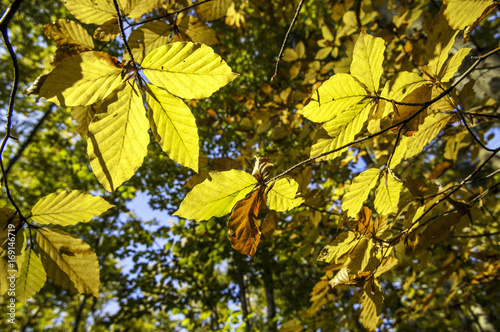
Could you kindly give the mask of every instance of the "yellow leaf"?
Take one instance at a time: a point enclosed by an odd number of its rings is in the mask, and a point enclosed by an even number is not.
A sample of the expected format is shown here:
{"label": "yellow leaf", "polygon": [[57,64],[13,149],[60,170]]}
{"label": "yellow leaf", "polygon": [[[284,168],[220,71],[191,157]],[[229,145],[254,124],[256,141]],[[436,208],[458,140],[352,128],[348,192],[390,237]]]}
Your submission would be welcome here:
{"label": "yellow leaf", "polygon": [[343,211],[347,211],[347,215],[352,218],[356,217],[357,214],[361,209],[364,202],[368,197],[371,190],[376,184],[378,180],[380,174],[380,170],[375,168],[371,168],[361,173],[356,177],[352,181],[352,183],[347,190],[342,200],[342,204],[341,206]]}
{"label": "yellow leaf", "polygon": [[360,318],[363,325],[367,330],[372,331],[376,331],[377,324],[382,311],[382,306],[384,298],[380,288],[380,285],[376,279],[371,279],[366,282],[363,288],[363,293],[361,301],[361,313]]}
{"label": "yellow leaf", "polygon": [[117,17],[116,11],[114,6],[113,1],[107,0],[63,0],[63,1],[70,13],[74,15],[77,19],[83,23],[100,25],[107,21]]}
{"label": "yellow leaf", "polygon": [[87,140],[88,144],[87,148],[91,166],[94,173],[99,181],[107,191],[113,191],[125,181],[131,178],[142,164],[147,153],[147,149],[150,139],[148,132],[149,126],[148,120],[145,115],[142,96],[136,95],[134,90],[128,84],[124,84],[120,90],[109,97],[104,101],[90,126]]}
{"label": "yellow leaf", "polygon": [[322,261],[326,263],[332,264],[336,264],[340,263],[339,259],[345,254],[351,251],[356,244],[358,243],[356,233],[349,231],[348,232],[344,232],[338,235],[330,244],[325,246],[320,253],[317,259],[318,261]]}
{"label": "yellow leaf", "polygon": [[451,58],[444,70],[444,72],[441,79],[439,80],[443,83],[448,82],[458,70],[464,59],[469,53],[471,49],[472,48],[462,48]]}
{"label": "yellow leaf", "polygon": [[249,195],[243,199],[237,202],[233,209],[228,222],[228,235],[232,248],[233,248],[243,254],[253,257],[256,253],[257,247],[260,241],[261,233],[256,223],[259,210],[262,199],[263,187],[262,188]]}
{"label": "yellow leaf", "polygon": [[[399,102],[402,102],[404,98],[414,91],[416,89],[429,82],[429,81],[423,78],[417,74],[409,72],[399,72],[396,76],[386,83],[382,92],[381,91],[381,96],[387,99],[392,100]],[[382,117],[383,118],[389,115],[394,111],[392,102],[387,102],[385,108],[384,113]]]}
{"label": "yellow leaf", "polygon": [[437,77],[448,57],[449,51],[453,45],[458,31],[453,30],[443,16],[443,10],[442,8],[434,19],[430,28],[426,46],[426,55],[429,60],[428,71],[433,77]]}
{"label": "yellow leaf", "polygon": [[398,206],[400,194],[403,188],[403,183],[398,181],[394,178],[392,176],[388,175],[386,179],[382,179],[375,193],[374,206],[376,211],[381,215],[387,215],[392,214],[398,212]]}
{"label": "yellow leaf", "polygon": [[132,18],[137,19],[146,14],[152,11],[154,7],[158,4],[158,0],[119,0],[119,5],[121,12],[128,16]]}
{"label": "yellow leaf", "polygon": [[[154,21],[152,22],[148,22],[133,30],[128,39],[128,43],[134,57],[134,59],[137,63],[141,63],[146,55],[158,47],[168,44],[170,36],[172,30],[171,26],[164,22],[160,21]],[[124,60],[129,58],[127,51],[124,55]]]}
{"label": "yellow leaf", "polygon": [[426,145],[427,145],[435,138],[448,122],[451,118],[451,114],[439,113],[435,113],[427,116],[424,123],[419,126],[418,131],[411,136],[404,136],[399,143],[395,150],[390,163],[391,170],[404,159],[410,158],[420,153]]}
{"label": "yellow leaf", "polygon": [[46,281],[46,273],[43,267],[40,257],[30,248],[27,253],[26,257],[21,268],[19,277],[16,281],[16,299],[22,303],[26,303],[27,299],[31,298],[42,288]]}
{"label": "yellow leaf", "polygon": [[77,44],[82,46],[90,50],[94,48],[94,43],[91,36],[88,33],[81,25],[73,21],[62,19],[60,19],[55,21],[44,26],[43,30],[47,36],[52,35],[53,38],[58,46],[66,44]]}
{"label": "yellow leaf", "polygon": [[356,243],[354,248],[350,254],[348,259],[346,263],[348,275],[356,275],[364,271],[373,255],[373,240],[366,238],[362,238]]}
{"label": "yellow leaf", "polygon": [[95,297],[99,297],[100,274],[98,258],[96,254],[89,245],[80,239],[60,230],[44,228],[39,228],[37,231],[37,242],[39,252],[44,269],[55,284],[72,293],[85,294],[91,295]]}
{"label": "yellow leaf", "polygon": [[392,269],[398,264],[398,259],[392,256],[390,256],[384,259],[384,260],[377,269],[374,275],[375,278],[386,272],[390,271]]}
{"label": "yellow leaf", "polygon": [[153,85],[148,85],[146,100],[149,112],[149,119],[152,131],[156,139],[162,148],[169,156],[173,160],[198,172],[199,144],[198,132],[195,118],[186,104],[181,99],[170,94],[166,91]]}
{"label": "yellow leaf", "polygon": [[189,15],[189,21],[187,26],[180,26],[180,29],[186,33],[191,39],[191,41],[208,45],[218,44],[218,40],[215,32],[208,24],[198,21],[193,17]]}
{"label": "yellow leaf", "polygon": [[[425,121],[428,112],[427,108],[421,111],[423,106],[398,105],[396,115],[395,113],[393,117],[393,125],[407,119],[419,112],[419,114],[404,124],[406,130],[404,133],[405,136],[409,136],[416,132],[419,126]],[[432,86],[428,85],[424,85],[414,90],[404,98],[403,98],[402,102],[411,104],[416,103],[422,103],[430,101],[432,98]]]}
{"label": "yellow leaf", "polygon": [[300,205],[304,202],[304,199],[300,197],[297,197],[298,193],[299,185],[294,179],[284,178],[279,178],[274,184],[271,190],[267,194],[267,200],[266,202],[269,209],[274,210],[279,212],[288,211]]}
{"label": "yellow leaf", "polygon": [[195,11],[199,18],[203,21],[212,21],[217,19],[226,15],[228,9],[231,5],[233,1],[231,0],[212,0],[214,1],[207,2],[195,7]]}
{"label": "yellow leaf", "polygon": [[102,214],[113,206],[101,197],[90,195],[78,190],[65,191],[48,195],[40,199],[31,210],[32,218],[35,222],[45,225],[52,224],[64,226],[73,225],[79,222],[88,222],[93,218]]}
{"label": "yellow leaf", "polygon": [[310,102],[300,111],[301,114],[313,122],[324,122],[332,120],[341,113],[346,111],[351,107],[360,102],[367,94],[366,90],[350,75],[341,73],[333,76],[323,83],[313,95]]}
{"label": "yellow leaf", "polygon": [[228,65],[208,46],[201,44],[186,42],[177,42],[171,44],[165,45],[158,48],[149,53],[143,61],[142,66],[144,73],[151,83],[163,88],[173,95],[186,99],[197,99],[209,97],[210,95],[236,78],[237,74],[233,73]]}
{"label": "yellow leaf", "polygon": [[457,30],[461,30],[468,26],[473,24],[476,19],[482,16],[483,12],[489,9],[489,7],[493,4],[493,0],[444,0],[444,4],[446,7],[444,11],[444,15],[448,21],[451,27]]}
{"label": "yellow leaf", "polygon": [[87,106],[76,106],[72,108],[71,113],[72,118],[77,122],[78,125],[75,130],[79,133],[82,138],[86,138],[87,136],[89,124],[90,124],[100,106],[100,102]]}
{"label": "yellow leaf", "polygon": [[369,91],[374,93],[378,92],[381,76],[383,72],[382,64],[384,59],[385,44],[383,38],[374,37],[362,31],[354,47],[352,62],[350,67],[351,75],[357,78],[360,82],[364,84]]}
{"label": "yellow leaf", "polygon": [[106,53],[91,51],[78,54],[63,61],[49,73],[40,90],[40,96],[59,105],[72,106],[83,106],[90,105],[105,98],[120,86],[122,80],[121,75],[121,69],[117,64],[117,60]]}
{"label": "yellow leaf", "polygon": [[101,41],[110,41],[114,39],[118,36],[120,35],[120,31],[117,18],[108,21],[102,24],[95,30],[94,34],[94,38]]}
{"label": "yellow leaf", "polygon": [[[315,135],[311,149],[311,157],[314,156],[337,149],[353,141],[355,137],[362,129],[364,124],[368,119],[370,113],[371,105],[368,100],[365,100],[360,103],[355,105],[344,111],[339,113],[333,120],[327,122],[323,126]],[[319,160],[332,160],[339,156],[344,152],[347,151],[347,147],[343,149],[318,159]]]}
{"label": "yellow leaf", "polygon": [[222,172],[211,172],[210,177],[200,184],[196,185],[192,191],[186,195],[179,208],[173,215],[188,219],[193,219],[197,221],[207,220],[213,217],[222,217],[230,212],[235,204],[246,196],[257,184],[257,180],[251,175],[243,171],[237,170],[231,170]]}

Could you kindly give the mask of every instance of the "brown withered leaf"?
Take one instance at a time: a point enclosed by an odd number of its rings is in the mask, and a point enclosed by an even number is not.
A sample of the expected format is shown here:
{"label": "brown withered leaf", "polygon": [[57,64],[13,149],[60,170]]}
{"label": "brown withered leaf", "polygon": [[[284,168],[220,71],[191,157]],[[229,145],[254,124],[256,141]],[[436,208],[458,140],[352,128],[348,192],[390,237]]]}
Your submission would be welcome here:
{"label": "brown withered leaf", "polygon": [[440,177],[443,173],[452,167],[452,165],[450,162],[446,161],[439,163],[433,170],[429,177],[428,176],[428,180],[433,180]]}
{"label": "brown withered leaf", "polygon": [[[423,103],[431,100],[432,86],[423,86],[418,88],[411,93],[402,100],[403,103]],[[410,117],[420,110],[423,106],[412,106],[398,105],[397,110],[394,115],[393,124],[394,124],[409,118]],[[405,125],[406,131],[404,135],[406,136],[410,136],[418,130],[418,126],[423,123],[428,114],[425,109],[421,113],[407,123]]]}
{"label": "brown withered leaf", "polygon": [[257,225],[257,217],[262,199],[264,187],[260,187],[259,189],[248,195],[243,199],[235,204],[228,222],[228,234],[231,245],[233,248],[243,254],[253,257],[255,254],[261,237],[261,233]]}
{"label": "brown withered leaf", "polygon": [[110,41],[114,39],[118,36],[120,35],[119,25],[118,24],[118,20],[116,19],[112,19],[104,23],[97,28],[94,33],[94,38],[101,41]]}
{"label": "brown withered leaf", "polygon": [[371,209],[365,206],[363,206],[363,207],[357,216],[357,219],[355,219],[348,221],[349,226],[351,227],[357,232],[365,234],[371,234],[373,230],[373,226],[372,211]]}

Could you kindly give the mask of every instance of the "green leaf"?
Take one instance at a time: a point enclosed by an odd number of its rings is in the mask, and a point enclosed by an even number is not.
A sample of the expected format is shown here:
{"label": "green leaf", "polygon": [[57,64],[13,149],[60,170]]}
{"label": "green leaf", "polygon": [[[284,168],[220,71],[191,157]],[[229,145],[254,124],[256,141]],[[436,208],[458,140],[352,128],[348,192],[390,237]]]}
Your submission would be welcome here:
{"label": "green leaf", "polygon": [[[335,150],[353,141],[355,137],[362,129],[364,124],[368,119],[370,113],[371,105],[368,100],[365,100],[340,113],[332,120],[324,124],[323,128],[319,129],[314,138],[310,153],[311,157]],[[347,147],[318,159],[319,160],[332,160],[339,156],[348,149]]]}
{"label": "green leaf", "polygon": [[304,202],[304,199],[300,197],[297,197],[298,193],[299,185],[294,179],[286,178],[279,178],[274,184],[271,190],[267,194],[267,205],[269,209],[274,210],[279,212],[288,211],[300,205]]}
{"label": "green leaf", "polygon": [[99,297],[100,274],[98,258],[96,254],[89,245],[80,239],[60,230],[44,228],[37,229],[37,243],[43,266],[48,275],[56,285],[72,293],[85,294],[91,295],[95,297]]}
{"label": "green leaf", "polygon": [[444,72],[440,81],[443,83],[450,81],[453,77],[453,75],[457,72],[465,57],[470,53],[471,49],[472,48],[461,48],[450,60],[444,70]]}
{"label": "green leaf", "polygon": [[105,100],[90,125],[87,141],[90,164],[94,173],[99,181],[107,191],[113,191],[125,181],[131,178],[142,164],[147,153],[147,149],[150,139],[148,132],[149,126],[148,120],[145,115],[145,109],[143,103],[142,96],[136,94],[134,90],[127,84],[123,84],[122,89]]}
{"label": "green leaf", "polygon": [[[415,73],[409,72],[400,72],[398,74],[385,84],[383,91],[381,93],[381,97],[399,102],[402,102],[404,98],[418,88],[427,83],[429,83],[429,81]],[[389,115],[394,111],[392,103],[386,101],[385,109],[382,118],[383,118]]]}
{"label": "green leaf", "polygon": [[338,264],[340,263],[339,259],[345,254],[352,250],[353,247],[358,243],[357,238],[355,233],[351,231],[347,231],[349,232],[344,232],[338,235],[330,244],[325,246],[320,253],[317,260],[320,261],[331,264]]}
{"label": "green leaf", "polygon": [[376,211],[381,215],[387,215],[392,214],[398,212],[398,206],[400,194],[403,188],[403,183],[398,181],[394,178],[388,174],[386,182],[385,179],[382,179],[375,193],[374,206]]}
{"label": "green leaf", "polygon": [[484,11],[488,9],[493,4],[493,0],[444,0],[444,3],[446,6],[444,14],[448,22],[451,27],[457,30],[461,30],[468,26],[472,25],[477,18],[481,17]]}
{"label": "green leaf", "polygon": [[39,95],[44,98],[59,105],[72,106],[83,106],[90,105],[105,98],[118,88],[122,82],[121,73],[121,69],[116,60],[108,54],[103,52],[95,52],[84,52],[64,60],[49,73],[42,86]]}
{"label": "green leaf", "polygon": [[162,148],[169,156],[173,160],[198,172],[199,154],[199,137],[195,118],[186,104],[181,99],[170,94],[167,91],[152,85],[148,85],[146,98],[149,112],[149,119],[152,131],[156,139]]}
{"label": "green leaf", "polygon": [[102,198],[88,194],[78,190],[65,191],[48,195],[40,199],[31,210],[33,220],[40,224],[46,225],[49,224],[54,224],[63,226],[74,225],[79,222],[88,222],[93,218],[105,212],[113,206]]}
{"label": "green leaf", "polygon": [[31,298],[42,288],[46,281],[46,273],[43,267],[40,257],[30,248],[27,253],[26,257],[21,268],[19,277],[16,281],[16,299],[22,303],[26,303],[27,299]]}
{"label": "green leaf", "polygon": [[435,113],[426,117],[424,123],[418,127],[418,131],[411,136],[404,136],[399,143],[395,150],[390,163],[391,169],[398,165],[403,160],[414,156],[420,153],[426,145],[427,145],[435,138],[448,122],[451,118],[451,114],[439,113]]}
{"label": "green leaf", "polygon": [[201,183],[194,187],[192,191],[185,197],[180,206],[179,210],[174,213],[175,216],[198,221],[207,220],[213,217],[222,217],[230,212],[235,204],[246,196],[257,184],[257,180],[251,175],[243,171],[237,170],[231,170],[222,172],[210,172],[210,177]]}
{"label": "green leaf", "polygon": [[371,190],[376,184],[378,180],[380,174],[380,170],[375,168],[371,168],[361,173],[356,177],[352,181],[352,183],[347,190],[343,198],[341,207],[343,211],[346,211],[349,217],[354,218],[361,209],[364,202],[368,197]]}
{"label": "green leaf", "polygon": [[363,294],[361,300],[361,313],[360,318],[363,325],[367,330],[372,331],[376,331],[377,324],[382,311],[382,306],[384,298],[381,290],[380,285],[376,279],[371,279],[366,282],[363,288]]}
{"label": "green leaf", "polygon": [[354,47],[352,60],[350,68],[351,75],[358,79],[361,83],[365,85],[368,91],[375,93],[378,92],[381,76],[383,72],[382,64],[384,59],[385,44],[383,39],[378,37],[374,37],[362,31]]}
{"label": "green leaf", "polygon": [[334,119],[342,112],[344,112],[361,101],[367,94],[366,90],[349,74],[340,73],[333,76],[323,83],[313,95],[310,101],[300,112],[306,118],[314,122],[326,122]]}
{"label": "green leaf", "polygon": [[187,42],[177,42],[159,47],[148,54],[142,63],[142,67],[147,78],[154,84],[166,90],[173,95],[186,99],[197,99],[206,98],[236,78],[237,74],[233,73],[228,65],[208,46],[202,44]]}
{"label": "green leaf", "polygon": [[[146,55],[158,47],[168,44],[170,39],[170,35],[172,31],[172,27],[167,23],[160,21],[155,21],[151,22],[148,22],[133,30],[128,39],[129,46],[136,62],[141,63]],[[125,53],[123,58],[128,59],[129,57],[128,53]]]}

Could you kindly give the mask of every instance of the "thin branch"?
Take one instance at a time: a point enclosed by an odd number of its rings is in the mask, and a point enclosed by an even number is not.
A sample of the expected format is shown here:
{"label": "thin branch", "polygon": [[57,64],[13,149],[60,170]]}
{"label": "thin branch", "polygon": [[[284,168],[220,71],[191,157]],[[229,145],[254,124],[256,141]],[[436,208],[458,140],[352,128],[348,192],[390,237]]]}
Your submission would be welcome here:
{"label": "thin branch", "polygon": [[304,0],[300,0],[300,2],[297,8],[294,16],[288,30],[286,34],[279,53],[278,56],[277,62],[276,62],[274,75],[270,78],[271,83],[278,74],[280,61],[282,57],[284,50],[290,34],[297,20],[298,16],[303,4]]}
{"label": "thin branch", "polygon": [[144,24],[146,23],[155,21],[163,19],[173,15],[178,14],[184,11],[189,10],[195,7],[200,5],[215,0],[205,0],[203,1],[197,2],[191,5],[177,11],[169,13],[166,14],[158,17],[148,19],[138,22],[132,23],[126,28],[130,27]]}
{"label": "thin branch", "polygon": [[121,15],[119,6],[117,0],[113,0],[113,1],[118,18],[118,23],[120,31],[121,36],[124,43],[127,51],[130,57],[131,62],[134,66],[135,65],[135,61],[131,50],[129,45],[128,44],[124,31],[123,24],[123,20]]}
{"label": "thin branch", "polygon": [[12,61],[13,65],[13,84],[10,96],[8,110],[7,114],[6,129],[5,136],[2,142],[0,149],[0,165],[2,173],[5,190],[10,201],[20,218],[22,223],[25,220],[19,208],[15,202],[13,198],[9,187],[5,169],[3,163],[3,153],[8,141],[11,136],[10,134],[12,125],[12,119],[13,113],[16,94],[19,83],[19,68],[16,55],[14,51],[10,42],[6,28],[1,31],[4,41],[5,46],[8,51]]}
{"label": "thin branch", "polygon": [[423,213],[418,219],[414,221],[410,227],[405,231],[408,236],[415,232],[415,231],[428,223],[428,221],[419,225],[412,230],[413,226],[417,224],[421,220],[435,207],[453,195],[457,191],[470,179],[478,173],[500,150],[500,146],[482,163],[471,173],[463,180],[460,183],[457,187],[440,199],[433,204],[425,211]]}
{"label": "thin branch", "polygon": [[469,126],[466,119],[460,110],[456,113],[458,113],[464,125],[469,133],[480,146],[484,149],[488,151],[492,152],[495,150],[489,148],[481,142],[481,141],[475,134]]}
{"label": "thin branch", "polygon": [[0,20],[0,31],[5,32],[6,32],[8,26],[10,22],[14,16],[17,11],[18,11],[23,0],[15,0],[10,7],[7,8],[2,17]]}
{"label": "thin branch", "polygon": [[481,234],[462,235],[451,235],[451,237],[456,238],[475,238],[488,237],[498,235],[500,234],[500,231],[498,232],[489,233],[491,232],[485,232]]}
{"label": "thin branch", "polygon": [[453,83],[452,85],[430,101],[423,103],[413,104],[396,102],[397,104],[411,106],[422,106],[422,108],[409,117],[378,132],[371,135],[360,138],[335,149],[312,157],[301,162],[293,166],[272,178],[265,183],[267,184],[281,177],[286,175],[295,169],[322,157],[332,154],[345,148],[378,136],[390,130],[408,122],[417,116],[428,107],[448,94],[464,79],[469,75],[471,71],[481,63],[486,58],[500,51],[500,47],[499,47],[477,58],[476,62]]}

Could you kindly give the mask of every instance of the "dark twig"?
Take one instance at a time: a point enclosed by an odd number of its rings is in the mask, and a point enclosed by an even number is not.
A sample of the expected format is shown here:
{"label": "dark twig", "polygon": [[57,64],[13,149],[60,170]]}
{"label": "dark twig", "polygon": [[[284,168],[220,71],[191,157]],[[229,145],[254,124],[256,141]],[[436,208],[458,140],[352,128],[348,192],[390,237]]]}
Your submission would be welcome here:
{"label": "dark twig", "polygon": [[294,16],[288,30],[286,34],[279,53],[278,56],[277,62],[276,62],[274,75],[270,78],[271,83],[278,74],[280,61],[282,56],[291,31],[293,28],[297,20],[300,11],[303,4],[304,0],[300,0],[300,2],[297,8]]}
{"label": "dark twig", "polygon": [[123,20],[121,15],[119,6],[117,0],[113,0],[113,1],[118,18],[118,23],[120,31],[121,36],[124,43],[127,51],[130,57],[131,62],[134,66],[135,65],[135,61],[132,53],[127,41],[124,31],[123,24]]}
{"label": "dark twig", "polygon": [[0,31],[4,32],[6,31],[9,24],[12,19],[17,11],[19,10],[21,3],[22,5],[23,0],[15,0],[10,7],[7,8],[2,17],[0,20]]}
{"label": "dark twig", "polygon": [[460,110],[456,113],[458,113],[460,117],[462,122],[466,128],[469,133],[480,146],[484,149],[488,151],[492,152],[495,150],[489,148],[481,142],[481,140],[477,137],[468,124],[466,119]]}
{"label": "dark twig", "polygon": [[13,198],[9,187],[5,169],[3,163],[3,153],[8,141],[11,136],[12,119],[13,113],[16,94],[19,83],[19,68],[16,55],[13,49],[8,36],[6,27],[1,31],[4,40],[5,46],[8,51],[13,63],[13,84],[10,96],[8,110],[7,114],[6,129],[5,135],[0,148],[0,165],[1,169],[6,193],[11,203],[15,209],[20,218],[22,223],[25,220],[19,208],[15,202]]}
{"label": "dark twig", "polygon": [[203,1],[197,2],[191,5],[177,11],[170,13],[157,17],[144,20],[139,22],[133,23],[130,24],[129,27],[140,25],[150,22],[160,20],[168,17],[174,15],[178,14],[184,11],[189,10],[195,7],[208,2],[212,1],[214,0],[205,0]]}

